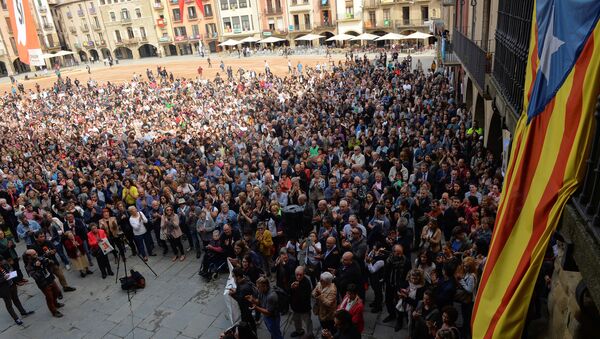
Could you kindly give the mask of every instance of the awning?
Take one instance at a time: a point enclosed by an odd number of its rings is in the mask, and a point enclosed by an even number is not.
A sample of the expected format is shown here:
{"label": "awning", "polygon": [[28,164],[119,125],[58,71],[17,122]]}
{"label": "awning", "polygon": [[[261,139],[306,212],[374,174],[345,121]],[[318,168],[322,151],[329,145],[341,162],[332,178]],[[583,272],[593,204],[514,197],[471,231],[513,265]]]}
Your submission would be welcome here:
{"label": "awning", "polygon": [[364,33],[350,39],[353,41],[361,40],[370,41],[379,38],[379,36],[372,34],[366,33]]}
{"label": "awning", "polygon": [[313,34],[307,34],[303,36],[295,39],[297,41],[309,41],[316,40],[322,38],[324,38],[324,36]]}
{"label": "awning", "polygon": [[247,37],[241,40],[240,42],[244,43],[249,42],[247,43],[256,42],[261,41],[259,40],[261,39],[257,38],[250,36],[251,37]]}
{"label": "awning", "polygon": [[401,34],[393,33],[389,33],[376,39],[377,41],[390,40],[400,40],[405,38],[407,36],[405,36]]}
{"label": "awning", "polygon": [[415,32],[405,37],[404,39],[426,39],[433,36],[433,35],[425,33],[419,32]]}
{"label": "awning", "polygon": [[275,37],[269,37],[259,41],[259,43],[273,43],[283,41],[285,41],[286,40],[281,38]]}
{"label": "awning", "polygon": [[235,46],[241,43],[241,42],[234,39],[229,39],[224,42],[220,43],[219,46]]}
{"label": "awning", "polygon": [[354,38],[354,36],[346,34],[339,34],[337,35],[329,38],[325,41],[344,41],[349,40],[353,38]]}

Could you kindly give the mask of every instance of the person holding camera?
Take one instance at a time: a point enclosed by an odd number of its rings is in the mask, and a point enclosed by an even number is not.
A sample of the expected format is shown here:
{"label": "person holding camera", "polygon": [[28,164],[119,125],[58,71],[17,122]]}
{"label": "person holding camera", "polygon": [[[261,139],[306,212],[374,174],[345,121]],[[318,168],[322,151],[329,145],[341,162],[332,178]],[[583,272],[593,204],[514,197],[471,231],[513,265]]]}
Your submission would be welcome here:
{"label": "person holding camera", "polygon": [[13,308],[13,304],[16,306],[22,316],[27,316],[34,313],[33,311],[26,311],[23,307],[18,297],[17,284],[15,281],[17,278],[10,264],[3,257],[0,262],[0,296],[4,301],[7,310],[17,325],[22,325],[23,321],[18,317]]}
{"label": "person holding camera", "polygon": [[34,279],[38,287],[45,296],[47,305],[48,308],[54,317],[60,318],[64,315],[57,310],[65,305],[58,302],[60,294],[60,290],[55,280],[55,277],[49,268],[51,261],[44,257],[39,257],[36,251],[32,249],[28,249],[25,253],[26,269],[30,277]]}
{"label": "person holding camera", "polygon": [[52,242],[47,240],[46,235],[43,231],[39,231],[34,234],[34,243],[29,247],[34,250],[35,250],[38,256],[43,257],[49,260],[49,268],[52,272],[58,279],[65,292],[74,291],[75,289],[69,286],[64,275],[62,270],[59,265],[59,262],[56,256],[57,251]]}

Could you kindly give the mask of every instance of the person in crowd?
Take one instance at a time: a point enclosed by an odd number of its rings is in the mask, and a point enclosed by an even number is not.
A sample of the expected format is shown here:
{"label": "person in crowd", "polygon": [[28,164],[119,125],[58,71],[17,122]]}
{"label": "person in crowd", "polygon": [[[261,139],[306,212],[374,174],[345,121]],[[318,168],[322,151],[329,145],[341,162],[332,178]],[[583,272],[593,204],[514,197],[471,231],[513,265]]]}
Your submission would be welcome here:
{"label": "person in crowd", "polygon": [[180,261],[184,261],[186,257],[181,239],[183,234],[180,227],[180,220],[178,214],[174,213],[174,208],[171,206],[167,206],[165,210],[165,214],[161,219],[161,233],[165,235],[168,240],[175,255],[172,260],[173,261],[179,260]]}
{"label": "person in crowd", "polygon": [[88,242],[92,255],[96,257],[98,264],[98,266],[101,272],[102,279],[106,279],[107,275],[112,276],[114,275],[108,257],[108,253],[104,253],[101,247],[101,243],[104,241],[109,241],[106,233],[103,229],[99,228],[96,223],[90,223],[90,230],[87,235]]}
{"label": "person in crowd", "polygon": [[13,305],[14,304],[20,312],[21,316],[25,317],[34,313],[34,311],[26,311],[22,305],[18,295],[16,275],[12,276],[12,267],[5,258],[0,258],[0,296],[4,301],[6,309],[17,325],[23,325],[23,321],[18,316],[14,310]]}
{"label": "person in crowd", "polygon": [[291,284],[290,303],[293,313],[292,317],[294,324],[295,330],[291,333],[291,337],[300,337],[306,334],[312,337],[313,333],[313,326],[311,316],[311,301],[312,285],[309,278],[305,276],[305,270],[304,266],[298,266],[295,270],[295,280]]}
{"label": "person in crowd", "polygon": [[276,291],[271,287],[268,278],[262,277],[257,280],[257,286],[259,294],[256,298],[251,295],[245,297],[247,301],[251,303],[250,309],[254,310],[260,313],[263,317],[265,325],[271,336],[271,339],[284,339],[281,330],[281,319],[280,310],[278,309],[279,297]]}
{"label": "person in crowd", "polygon": [[64,245],[68,255],[71,260],[74,269],[80,272],[80,276],[83,278],[93,273],[89,268],[90,265],[86,256],[84,253],[83,241],[79,236],[68,230],[65,234]]}
{"label": "person in crowd", "polygon": [[16,244],[13,238],[7,238],[5,232],[2,230],[0,230],[0,260],[5,259],[10,266],[12,271],[15,271],[17,275],[13,282],[17,286],[21,286],[28,282],[28,280],[24,278],[22,271],[20,267],[20,258],[16,250]]}
{"label": "person in crowd", "polygon": [[43,293],[45,297],[47,306],[53,316],[57,318],[63,317],[63,314],[57,310],[65,305],[57,301],[59,300],[60,296],[60,290],[55,280],[54,276],[48,267],[49,263],[48,259],[43,257],[39,257],[34,249],[29,249],[25,252],[24,259],[26,270],[31,278],[33,278],[37,286]]}
{"label": "person in crowd", "polygon": [[328,329],[322,329],[322,339],[361,339],[361,334],[354,322],[352,320],[352,316],[347,310],[341,309],[336,311],[334,316],[335,328],[335,333]]}
{"label": "person in crowd", "polygon": [[236,289],[230,289],[229,293],[237,302],[240,309],[240,320],[247,323],[252,332],[256,333],[256,324],[254,316],[252,314],[254,307],[254,301],[257,296],[250,282],[246,278],[243,269],[238,267],[233,269],[232,273],[236,285]]}
{"label": "person in crowd", "polygon": [[63,272],[59,265],[59,262],[56,256],[57,251],[52,242],[48,241],[44,232],[38,230],[34,235],[35,242],[31,245],[31,249],[35,250],[38,256],[43,257],[49,260],[49,264],[48,267],[59,281],[61,286],[63,287],[63,291],[68,292],[76,290],[70,286],[67,282]]}
{"label": "person in crowd", "polygon": [[19,238],[25,241],[25,244],[29,247],[33,244],[35,240],[33,235],[41,229],[40,225],[34,220],[28,220],[25,214],[21,214],[19,217],[20,222],[19,223],[16,230]]}
{"label": "person in crowd", "polygon": [[134,206],[130,206],[128,209],[130,215],[129,220],[134,235],[135,245],[139,254],[143,258],[144,262],[148,260],[148,256],[156,256],[153,252],[154,246],[150,233],[146,229],[145,225],[148,221],[145,215]]}
{"label": "person in crowd", "polygon": [[356,326],[359,332],[362,333],[364,329],[364,325],[363,308],[364,310],[363,300],[357,295],[358,288],[355,284],[350,284],[347,288],[346,293],[339,306],[338,305],[338,310],[344,310],[350,313],[352,321]]}

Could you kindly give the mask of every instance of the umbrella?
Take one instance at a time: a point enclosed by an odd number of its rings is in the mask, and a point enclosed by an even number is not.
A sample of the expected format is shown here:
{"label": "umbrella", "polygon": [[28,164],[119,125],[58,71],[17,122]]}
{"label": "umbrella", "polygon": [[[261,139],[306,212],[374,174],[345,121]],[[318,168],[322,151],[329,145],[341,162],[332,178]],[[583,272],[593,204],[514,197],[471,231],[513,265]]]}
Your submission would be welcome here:
{"label": "umbrella", "polygon": [[261,41],[260,40],[259,38],[251,37],[247,37],[243,39],[240,42],[244,43],[249,42],[249,43]]}
{"label": "umbrella", "polygon": [[313,34],[307,34],[303,36],[295,39],[297,41],[310,41],[322,38],[324,38],[324,36]]}
{"label": "umbrella", "polygon": [[415,32],[405,37],[404,39],[426,39],[433,36],[433,35],[425,33],[419,32]]}
{"label": "umbrella", "polygon": [[364,40],[369,41],[377,39],[379,37],[376,35],[367,33],[363,33],[351,39],[353,41],[360,40]]}
{"label": "umbrella", "polygon": [[228,40],[218,45],[221,46],[234,46],[239,44],[242,42],[232,39],[228,39]]}
{"label": "umbrella", "polygon": [[344,41],[349,40],[353,38],[354,38],[354,36],[346,34],[339,34],[337,35],[329,38],[325,41]]}
{"label": "umbrella", "polygon": [[400,40],[405,38],[405,36],[400,34],[394,33],[389,33],[376,39],[377,41],[390,40]]}
{"label": "umbrella", "polygon": [[269,37],[259,41],[259,43],[273,43],[282,41],[286,40],[281,38],[275,37]]}

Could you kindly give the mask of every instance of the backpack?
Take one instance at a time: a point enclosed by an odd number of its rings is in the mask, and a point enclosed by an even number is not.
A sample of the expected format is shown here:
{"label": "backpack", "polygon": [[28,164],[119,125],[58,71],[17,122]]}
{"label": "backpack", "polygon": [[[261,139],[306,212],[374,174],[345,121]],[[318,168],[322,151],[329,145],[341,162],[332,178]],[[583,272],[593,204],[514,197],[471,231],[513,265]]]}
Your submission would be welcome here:
{"label": "backpack", "polygon": [[145,288],[145,279],[139,272],[135,271],[132,269],[129,276],[121,278],[120,277],[121,287],[124,290],[130,290],[134,291],[138,289],[142,289]]}
{"label": "backpack", "polygon": [[279,315],[287,313],[289,308],[290,298],[289,294],[284,290],[281,288],[277,286],[271,286],[272,292],[276,293],[277,297],[277,310],[279,314]]}

